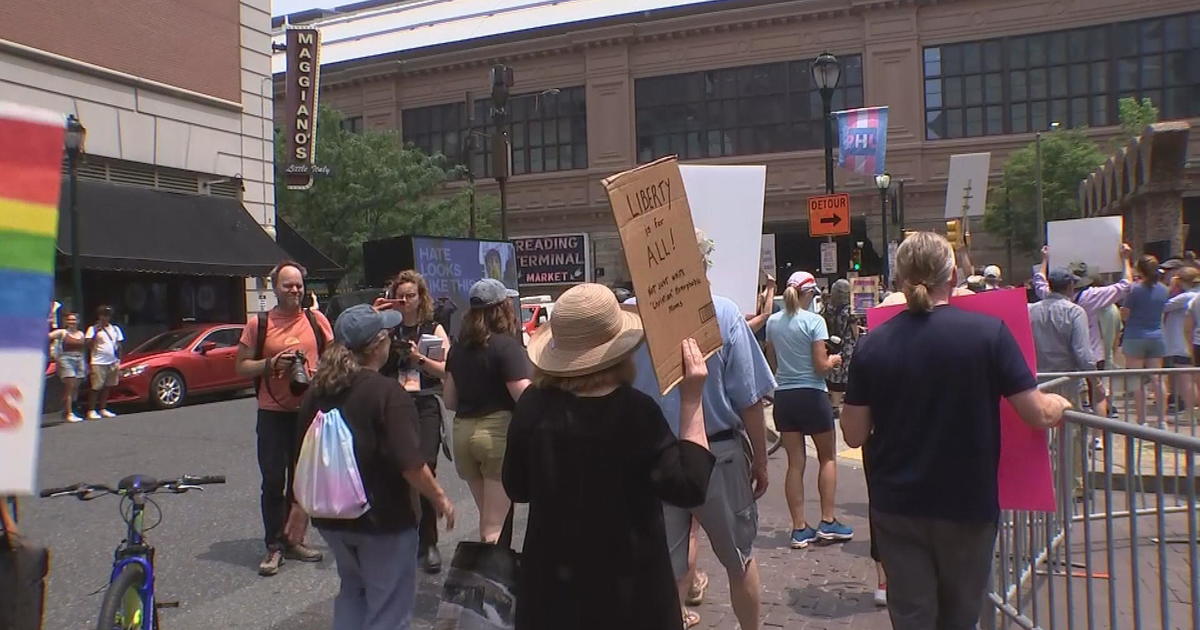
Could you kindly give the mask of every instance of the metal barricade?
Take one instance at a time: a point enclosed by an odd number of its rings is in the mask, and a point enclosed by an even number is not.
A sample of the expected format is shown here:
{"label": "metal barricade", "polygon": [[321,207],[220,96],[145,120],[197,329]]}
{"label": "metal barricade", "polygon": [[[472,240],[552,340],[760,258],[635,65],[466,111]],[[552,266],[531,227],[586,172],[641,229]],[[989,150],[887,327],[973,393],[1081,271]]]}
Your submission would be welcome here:
{"label": "metal barricade", "polygon": [[[1039,374],[1040,388],[1074,397],[1080,409],[1066,412],[1062,426],[1049,434],[1058,507],[1056,513],[1002,511],[993,572],[992,611],[983,615],[984,628],[1149,629],[1200,628],[1200,568],[1198,564],[1196,458],[1200,445],[1196,424],[1198,403],[1190,394],[1184,402],[1181,383],[1200,382],[1200,367]],[[1175,384],[1180,403],[1171,407],[1163,390]]]}

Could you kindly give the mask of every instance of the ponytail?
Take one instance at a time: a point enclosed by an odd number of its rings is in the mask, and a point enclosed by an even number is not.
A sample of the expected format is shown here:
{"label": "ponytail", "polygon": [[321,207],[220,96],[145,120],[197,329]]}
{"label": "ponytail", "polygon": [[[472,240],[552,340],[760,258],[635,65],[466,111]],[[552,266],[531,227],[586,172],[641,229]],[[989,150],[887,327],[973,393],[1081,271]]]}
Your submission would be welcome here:
{"label": "ponytail", "polygon": [[798,311],[802,310],[801,297],[799,292],[796,287],[788,286],[784,292],[784,301],[785,311],[789,317],[794,316]]}
{"label": "ponytail", "polygon": [[896,257],[896,276],[899,281],[910,312],[930,312],[933,308],[933,290],[949,284],[953,275],[955,260],[953,250],[949,242],[941,235],[931,232],[917,232],[906,238],[899,246]]}
{"label": "ponytail", "polygon": [[1155,256],[1147,254],[1140,257],[1137,264],[1137,268],[1142,277],[1143,285],[1149,288],[1154,286],[1159,280],[1161,276],[1159,269],[1159,261]]}

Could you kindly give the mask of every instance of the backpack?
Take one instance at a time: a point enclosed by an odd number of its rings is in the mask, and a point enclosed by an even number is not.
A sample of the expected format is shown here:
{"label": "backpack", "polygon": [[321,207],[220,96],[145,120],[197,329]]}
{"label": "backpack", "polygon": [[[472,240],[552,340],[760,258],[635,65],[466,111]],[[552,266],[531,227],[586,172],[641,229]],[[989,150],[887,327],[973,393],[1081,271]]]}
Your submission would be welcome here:
{"label": "backpack", "polygon": [[[268,312],[257,312],[257,329],[255,349],[253,359],[258,360],[263,359],[264,350],[268,325]],[[303,311],[314,334],[318,351],[318,358],[324,352],[326,341],[323,330],[317,323],[314,313],[306,307]],[[262,376],[257,376],[254,380],[254,388],[257,395],[261,386]]]}
{"label": "backpack", "polygon": [[296,500],[305,512],[313,518],[336,519],[355,519],[366,513],[370,507],[354,451],[354,437],[338,408],[325,412],[319,411],[306,431],[296,464],[293,489]]}

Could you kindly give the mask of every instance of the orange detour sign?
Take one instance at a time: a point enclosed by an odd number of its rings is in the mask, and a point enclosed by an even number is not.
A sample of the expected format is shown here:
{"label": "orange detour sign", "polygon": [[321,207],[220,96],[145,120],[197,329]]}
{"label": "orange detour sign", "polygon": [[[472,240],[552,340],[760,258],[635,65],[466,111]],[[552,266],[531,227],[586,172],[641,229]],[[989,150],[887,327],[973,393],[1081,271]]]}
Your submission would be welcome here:
{"label": "orange detour sign", "polygon": [[808,198],[810,236],[814,237],[847,235],[851,233],[850,220],[850,195],[845,193],[816,196]]}

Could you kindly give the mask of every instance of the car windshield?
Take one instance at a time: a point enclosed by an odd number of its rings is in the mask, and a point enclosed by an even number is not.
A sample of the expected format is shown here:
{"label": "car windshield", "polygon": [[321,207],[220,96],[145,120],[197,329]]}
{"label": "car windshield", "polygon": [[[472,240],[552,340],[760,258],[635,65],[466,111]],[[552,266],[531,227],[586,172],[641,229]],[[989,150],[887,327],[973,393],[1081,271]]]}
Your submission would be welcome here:
{"label": "car windshield", "polygon": [[158,335],[145,342],[134,351],[137,352],[149,352],[172,351],[183,349],[193,342],[198,335],[200,331],[196,330],[173,330]]}
{"label": "car windshield", "polygon": [[533,309],[529,308],[522,308],[521,313],[522,323],[528,323],[532,318],[533,313]]}

